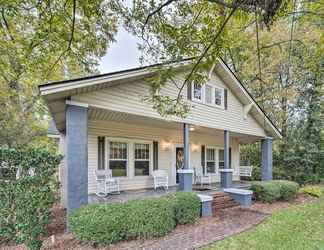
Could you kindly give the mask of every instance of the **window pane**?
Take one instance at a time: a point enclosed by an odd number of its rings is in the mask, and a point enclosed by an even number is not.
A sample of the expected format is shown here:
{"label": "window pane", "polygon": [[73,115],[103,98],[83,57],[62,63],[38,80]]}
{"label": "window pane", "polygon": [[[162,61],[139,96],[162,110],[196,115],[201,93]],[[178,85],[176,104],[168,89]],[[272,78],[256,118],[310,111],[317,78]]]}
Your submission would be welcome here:
{"label": "window pane", "polygon": [[215,150],[211,148],[207,148],[206,152],[207,156],[206,154],[206,160],[209,161],[214,161],[215,159]]}
{"label": "window pane", "polygon": [[149,160],[149,144],[143,144],[135,143],[135,159],[137,160],[141,160],[146,159],[144,160]]}
{"label": "window pane", "polygon": [[109,158],[112,159],[127,159],[127,143],[123,142],[110,142],[110,149]]}
{"label": "window pane", "polygon": [[194,91],[193,96],[194,94],[194,99],[196,99],[201,100],[202,98],[202,86],[196,83],[194,83]]}
{"label": "window pane", "polygon": [[148,176],[149,174],[149,161],[135,161],[135,176]]}
{"label": "window pane", "polygon": [[224,161],[219,161],[219,168],[224,168]]}
{"label": "window pane", "polygon": [[222,105],[222,97],[223,93],[222,89],[215,88],[215,104],[218,105]]}
{"label": "window pane", "polygon": [[212,103],[212,88],[213,90],[212,86],[208,85],[206,85],[206,103]]}
{"label": "window pane", "polygon": [[215,173],[215,162],[207,162],[207,167],[206,165],[207,169],[207,173]]}
{"label": "window pane", "polygon": [[112,176],[114,177],[127,176],[127,161],[123,161],[111,160],[109,162],[109,167],[112,171]]}

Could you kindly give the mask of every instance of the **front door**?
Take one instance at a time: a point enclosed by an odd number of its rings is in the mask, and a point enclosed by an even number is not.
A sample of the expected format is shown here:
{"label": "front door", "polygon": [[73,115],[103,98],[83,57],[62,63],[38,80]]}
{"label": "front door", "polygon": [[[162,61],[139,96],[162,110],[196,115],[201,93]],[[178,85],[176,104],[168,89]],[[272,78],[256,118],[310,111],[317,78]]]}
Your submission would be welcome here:
{"label": "front door", "polygon": [[176,165],[175,163],[176,171],[176,182],[178,185],[179,181],[179,177],[178,170],[183,168],[184,164],[184,154],[183,147],[176,147]]}

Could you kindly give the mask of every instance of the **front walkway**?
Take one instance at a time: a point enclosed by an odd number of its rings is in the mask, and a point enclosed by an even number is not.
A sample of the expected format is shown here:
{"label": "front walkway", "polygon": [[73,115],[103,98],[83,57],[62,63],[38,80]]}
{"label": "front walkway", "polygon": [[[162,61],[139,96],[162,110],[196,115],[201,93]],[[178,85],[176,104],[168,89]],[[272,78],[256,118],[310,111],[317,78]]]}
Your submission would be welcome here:
{"label": "front walkway", "polygon": [[[159,197],[167,194],[177,192],[178,187],[174,186],[169,188],[169,190],[159,189],[155,191],[154,189],[145,189],[133,190],[123,191],[119,194],[109,194],[107,197],[101,198],[93,194],[88,197],[88,203],[109,202],[122,202],[130,200],[146,198],[155,197]],[[220,184],[218,183],[213,183],[210,187],[205,184],[202,189],[200,185],[193,185],[193,191],[199,194],[204,194],[206,195],[221,191]],[[249,182],[233,182],[233,188],[240,188],[245,189],[251,186]]]}
{"label": "front walkway", "polygon": [[247,209],[235,208],[230,209],[220,210],[218,215],[215,217],[200,219],[196,224],[190,225],[179,226],[167,236],[151,240],[136,240],[125,242],[121,242],[112,246],[110,249],[117,249],[121,250],[132,249],[148,249],[153,250],[164,249],[184,250],[195,249],[212,243],[215,241],[221,240],[227,237],[247,230],[264,221],[269,215]]}

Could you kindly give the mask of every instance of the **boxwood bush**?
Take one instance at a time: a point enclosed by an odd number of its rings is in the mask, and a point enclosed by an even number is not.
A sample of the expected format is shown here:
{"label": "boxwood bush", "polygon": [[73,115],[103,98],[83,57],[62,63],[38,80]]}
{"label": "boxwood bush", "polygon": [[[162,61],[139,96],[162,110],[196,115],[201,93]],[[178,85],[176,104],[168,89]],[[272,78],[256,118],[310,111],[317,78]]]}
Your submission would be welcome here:
{"label": "boxwood bush", "polygon": [[69,225],[72,232],[79,240],[102,244],[110,244],[122,240],[141,238],[151,238],[165,235],[175,228],[176,224],[181,224],[192,223],[196,221],[200,214],[200,200],[196,194],[192,193],[183,193],[178,193],[158,198],[136,200],[120,203],[92,204],[79,208],[70,215],[69,220]]}
{"label": "boxwood bush", "polygon": [[175,218],[176,224],[191,224],[195,222],[200,215],[201,206],[200,202],[200,198],[194,193],[188,192],[177,192],[177,193],[169,195],[168,199],[173,209]]}
{"label": "boxwood bush", "polygon": [[253,190],[255,198],[263,202],[271,203],[277,200],[281,199],[286,200],[294,196],[298,191],[299,185],[296,183],[291,181],[279,180],[274,180],[272,181],[263,181],[253,182],[251,188]]}

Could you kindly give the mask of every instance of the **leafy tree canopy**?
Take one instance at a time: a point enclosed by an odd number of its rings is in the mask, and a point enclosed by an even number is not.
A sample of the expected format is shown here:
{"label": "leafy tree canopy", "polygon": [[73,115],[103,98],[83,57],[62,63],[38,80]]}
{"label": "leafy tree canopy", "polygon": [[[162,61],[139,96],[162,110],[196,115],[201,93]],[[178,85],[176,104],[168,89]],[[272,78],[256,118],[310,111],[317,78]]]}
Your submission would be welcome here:
{"label": "leafy tree canopy", "polygon": [[102,0],[84,0],[80,1],[74,0],[46,0],[42,1],[34,0],[23,1],[19,0],[0,0],[0,49],[1,53],[0,62],[0,144],[21,144],[29,142],[33,137],[45,132],[43,128],[47,126],[47,122],[43,122],[46,111],[38,96],[37,85],[49,81],[62,79],[97,72],[96,68],[98,61],[106,52],[108,45],[113,41],[117,28],[117,19],[111,10],[109,2]]}

